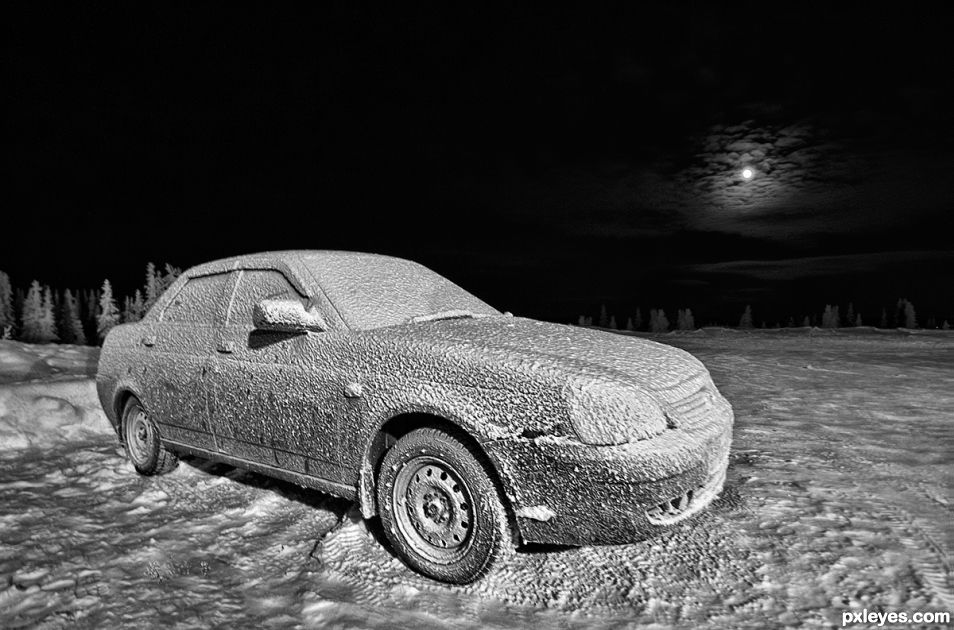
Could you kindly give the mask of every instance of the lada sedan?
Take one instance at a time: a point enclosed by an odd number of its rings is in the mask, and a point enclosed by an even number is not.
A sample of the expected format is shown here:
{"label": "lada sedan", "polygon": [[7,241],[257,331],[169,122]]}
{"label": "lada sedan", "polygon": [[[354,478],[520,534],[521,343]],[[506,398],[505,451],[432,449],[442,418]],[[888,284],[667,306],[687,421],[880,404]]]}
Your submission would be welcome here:
{"label": "lada sedan", "polygon": [[390,546],[410,567],[434,579],[455,583],[476,581],[503,554],[524,543],[575,545],[624,543],[642,539],[705,508],[723,487],[734,416],[700,361],[684,351],[640,338],[511,316],[498,311],[441,276],[414,262],[380,255],[333,251],[283,251],[241,256],[202,264],[183,273],[141,321],[114,327],[105,340],[97,376],[98,396],[135,469],[146,476],[171,471],[184,453],[254,471],[356,501],[365,519],[378,516]]}

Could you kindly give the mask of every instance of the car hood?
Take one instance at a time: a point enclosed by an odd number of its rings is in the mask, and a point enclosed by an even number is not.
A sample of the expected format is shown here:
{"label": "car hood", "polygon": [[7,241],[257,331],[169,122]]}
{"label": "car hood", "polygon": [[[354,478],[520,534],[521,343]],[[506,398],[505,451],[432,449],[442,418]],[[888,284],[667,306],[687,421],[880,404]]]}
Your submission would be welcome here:
{"label": "car hood", "polygon": [[478,354],[499,364],[516,368],[521,372],[557,375],[576,381],[617,381],[634,385],[649,393],[660,402],[677,402],[711,382],[708,372],[699,360],[683,350],[637,337],[575,326],[563,325],[516,317],[485,317],[426,322],[405,327],[405,332],[447,358]]}

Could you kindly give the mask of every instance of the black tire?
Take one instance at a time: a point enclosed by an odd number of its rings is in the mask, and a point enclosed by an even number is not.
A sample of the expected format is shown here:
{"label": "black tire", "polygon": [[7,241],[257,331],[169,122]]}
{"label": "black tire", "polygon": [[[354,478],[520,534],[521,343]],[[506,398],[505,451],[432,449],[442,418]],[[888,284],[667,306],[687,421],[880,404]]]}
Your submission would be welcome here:
{"label": "black tire", "polygon": [[445,582],[460,584],[470,583],[484,575],[501,555],[512,551],[513,543],[508,515],[499,491],[481,457],[469,444],[454,435],[436,428],[420,428],[405,435],[386,453],[381,466],[377,486],[377,498],[383,531],[395,552],[413,569],[428,577]]}
{"label": "black tire", "polygon": [[122,419],[122,436],[127,456],[139,473],[145,475],[156,475],[168,473],[175,469],[178,463],[178,457],[162,445],[157,427],[154,421],[150,418],[139,400],[133,396],[127,402],[124,408]]}

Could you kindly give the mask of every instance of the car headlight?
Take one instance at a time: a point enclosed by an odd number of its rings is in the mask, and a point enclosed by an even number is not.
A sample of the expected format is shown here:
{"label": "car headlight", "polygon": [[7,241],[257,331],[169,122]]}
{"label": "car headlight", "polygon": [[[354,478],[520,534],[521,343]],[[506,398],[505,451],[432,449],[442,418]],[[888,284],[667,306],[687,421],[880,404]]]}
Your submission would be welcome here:
{"label": "car headlight", "polygon": [[667,420],[663,411],[651,395],[630,385],[609,381],[597,381],[571,386],[567,392],[570,408],[570,417],[574,431],[582,442],[591,445],[615,445],[653,437],[663,432],[667,427]]}

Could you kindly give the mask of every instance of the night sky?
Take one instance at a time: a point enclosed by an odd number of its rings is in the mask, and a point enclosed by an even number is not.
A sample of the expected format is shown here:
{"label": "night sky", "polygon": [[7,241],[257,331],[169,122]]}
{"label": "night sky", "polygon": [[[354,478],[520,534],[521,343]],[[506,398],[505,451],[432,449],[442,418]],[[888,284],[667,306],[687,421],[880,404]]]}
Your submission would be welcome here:
{"label": "night sky", "polygon": [[901,296],[912,300],[921,319],[954,320],[954,101],[954,21],[933,5],[809,4],[701,3],[654,9],[640,2],[618,9],[557,11],[539,6],[493,10],[475,2],[464,8],[408,3],[389,11],[313,2],[301,12],[273,4],[254,14],[228,7],[155,10],[89,3],[8,18],[3,69],[3,210],[0,266],[21,288],[34,279],[59,287],[94,287],[108,276],[123,294],[141,285],[146,261],[186,267],[219,257],[273,248],[347,249],[391,254],[420,261],[503,310],[562,322],[597,313],[602,302],[622,320],[637,308],[693,309],[697,323],[736,323],[745,304],[770,325],[851,301],[870,325]]}

